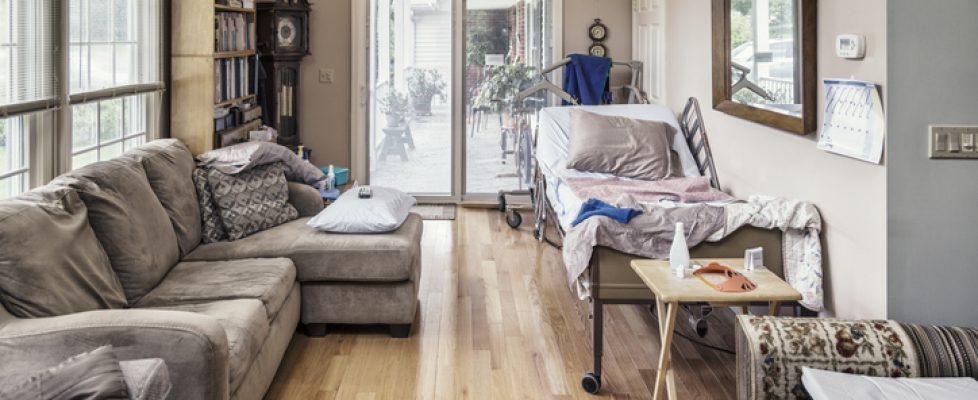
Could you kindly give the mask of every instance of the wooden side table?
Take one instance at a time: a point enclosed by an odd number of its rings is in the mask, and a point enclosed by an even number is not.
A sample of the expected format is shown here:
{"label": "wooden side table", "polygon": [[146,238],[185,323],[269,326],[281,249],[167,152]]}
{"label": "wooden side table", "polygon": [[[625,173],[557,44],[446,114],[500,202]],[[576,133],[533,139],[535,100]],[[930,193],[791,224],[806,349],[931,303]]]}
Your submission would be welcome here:
{"label": "wooden side table", "polygon": [[782,302],[802,300],[801,294],[772,272],[764,268],[758,268],[751,272],[743,271],[743,259],[695,259],[691,261],[705,266],[713,261],[733,268],[739,271],[758,286],[754,291],[733,293],[717,291],[695,277],[680,279],[673,274],[668,261],[660,260],[636,260],[631,262],[632,268],[655,295],[661,341],[661,347],[653,398],[659,400],[665,391],[665,398],[676,398],[675,385],[671,364],[671,348],[678,310],[681,303],[709,303],[714,305],[727,306],[764,302],[769,303],[769,312],[773,315],[777,312]]}

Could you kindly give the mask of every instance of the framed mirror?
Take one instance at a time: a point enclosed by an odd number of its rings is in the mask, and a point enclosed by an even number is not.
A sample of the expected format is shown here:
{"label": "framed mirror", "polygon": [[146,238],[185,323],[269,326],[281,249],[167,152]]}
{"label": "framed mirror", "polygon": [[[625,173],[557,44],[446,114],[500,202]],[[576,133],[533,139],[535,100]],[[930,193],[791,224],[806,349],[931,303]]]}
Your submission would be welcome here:
{"label": "framed mirror", "polygon": [[804,135],[817,130],[817,40],[817,0],[713,0],[713,103],[716,110],[778,129]]}

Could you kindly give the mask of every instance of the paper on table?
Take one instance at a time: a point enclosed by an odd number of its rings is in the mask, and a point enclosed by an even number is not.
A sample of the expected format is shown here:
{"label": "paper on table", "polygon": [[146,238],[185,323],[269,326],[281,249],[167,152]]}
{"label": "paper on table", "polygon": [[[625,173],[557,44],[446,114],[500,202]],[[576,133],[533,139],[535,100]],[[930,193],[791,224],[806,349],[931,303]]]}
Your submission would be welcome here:
{"label": "paper on table", "polygon": [[881,162],[885,132],[884,112],[879,87],[874,83],[859,81],[825,79],[824,83],[826,90],[826,101],[824,122],[819,134],[818,148],[824,150],[874,163]]}

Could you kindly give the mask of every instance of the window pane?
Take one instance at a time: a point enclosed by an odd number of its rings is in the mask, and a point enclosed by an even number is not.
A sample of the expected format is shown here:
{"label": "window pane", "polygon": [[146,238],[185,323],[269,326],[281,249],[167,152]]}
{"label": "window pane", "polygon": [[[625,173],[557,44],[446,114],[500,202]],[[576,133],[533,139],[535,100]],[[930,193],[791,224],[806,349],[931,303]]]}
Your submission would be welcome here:
{"label": "window pane", "polygon": [[[11,55],[12,49],[9,47],[0,45],[0,104],[10,103],[12,99],[11,97],[10,88],[11,60]],[[6,29],[0,27],[0,31],[5,31]]]}
{"label": "window pane", "polygon": [[156,82],[159,78],[158,64],[161,41],[160,28],[160,0],[69,0],[71,8],[69,34],[72,38],[72,48],[79,48],[70,52],[69,74],[71,92],[75,93],[131,84]]}
{"label": "window pane", "polygon": [[97,144],[97,104],[95,103],[77,105],[72,107],[72,148],[73,152],[89,147],[93,146]]}
{"label": "window pane", "polygon": [[10,25],[9,23],[11,14],[10,11],[10,0],[0,0],[0,44],[4,44],[8,42],[10,35]]}
{"label": "window pane", "polygon": [[131,0],[114,0],[114,39],[118,42],[131,40],[134,35],[131,34],[131,19],[130,14],[131,4],[130,6]]}
{"label": "window pane", "polygon": [[23,120],[20,116],[15,118],[0,119],[0,174],[6,173],[27,167],[27,153],[26,132],[23,126]]}
{"label": "window pane", "polygon": [[71,92],[78,92],[82,89],[89,86],[88,81],[88,46],[76,45],[71,45],[70,52],[69,71],[71,87]]}
{"label": "window pane", "polygon": [[13,197],[27,190],[27,174],[19,174],[4,179],[0,179],[0,199]]}
{"label": "window pane", "polygon": [[110,0],[89,0],[90,8],[87,16],[90,35],[89,40],[92,42],[110,42],[111,20],[111,8]]}
{"label": "window pane", "polygon": [[138,136],[130,139],[128,139],[123,143],[125,143],[124,150],[127,151],[143,144],[145,140],[145,136]]}
{"label": "window pane", "polygon": [[125,99],[125,125],[124,134],[127,136],[132,136],[138,134],[145,134],[146,132],[145,126],[146,118],[146,113],[144,105],[145,96],[130,96]]}
{"label": "window pane", "polygon": [[0,105],[15,104],[51,98],[56,95],[55,80],[55,19],[57,6],[53,0],[0,0],[0,75],[4,75],[0,84]]}
{"label": "window pane", "polygon": [[101,150],[99,157],[100,160],[108,160],[120,156],[124,151],[122,142],[117,142],[117,143],[105,146]]}
{"label": "window pane", "polygon": [[79,42],[83,40],[81,24],[76,22],[81,21],[82,5],[77,1],[71,1],[69,4],[69,17],[70,21],[69,28],[69,42]]}
{"label": "window pane", "polygon": [[100,132],[100,142],[104,142],[114,140],[122,137],[122,122],[123,114],[122,109],[123,99],[114,99],[100,102],[100,124],[99,128]]}
{"label": "window pane", "polygon": [[95,162],[98,161],[98,155],[96,150],[92,150],[90,151],[73,156],[72,159],[71,168],[76,169]]}
{"label": "window pane", "polygon": [[90,49],[91,52],[89,60],[91,80],[87,89],[95,89],[113,87],[113,46],[110,44],[92,45]]}
{"label": "window pane", "polygon": [[135,56],[136,46],[132,44],[115,45],[115,57],[116,61],[115,68],[115,86],[123,85],[135,83],[137,80],[136,73]]}

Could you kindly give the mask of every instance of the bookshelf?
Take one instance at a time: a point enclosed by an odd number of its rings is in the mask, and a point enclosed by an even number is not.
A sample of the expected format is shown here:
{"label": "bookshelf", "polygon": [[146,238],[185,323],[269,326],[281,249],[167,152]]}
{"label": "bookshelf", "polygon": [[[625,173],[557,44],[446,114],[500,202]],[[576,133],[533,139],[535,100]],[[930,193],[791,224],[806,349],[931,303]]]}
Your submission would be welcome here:
{"label": "bookshelf", "polygon": [[171,137],[183,140],[195,155],[240,140],[246,139],[249,131],[261,126],[261,110],[257,103],[255,74],[257,65],[256,12],[254,1],[226,0],[172,0],[171,45],[171,85],[170,90],[171,118]]}

